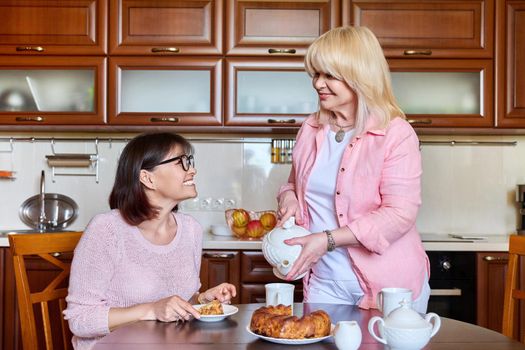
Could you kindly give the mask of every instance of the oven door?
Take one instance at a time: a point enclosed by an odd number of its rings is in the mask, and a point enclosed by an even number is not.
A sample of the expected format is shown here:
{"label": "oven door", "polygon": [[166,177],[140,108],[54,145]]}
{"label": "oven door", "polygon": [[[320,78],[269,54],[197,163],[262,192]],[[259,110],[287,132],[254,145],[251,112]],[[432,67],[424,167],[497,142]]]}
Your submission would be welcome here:
{"label": "oven door", "polygon": [[466,322],[476,324],[476,305],[475,280],[430,280],[431,293],[428,305],[428,312],[434,312],[441,316]]}

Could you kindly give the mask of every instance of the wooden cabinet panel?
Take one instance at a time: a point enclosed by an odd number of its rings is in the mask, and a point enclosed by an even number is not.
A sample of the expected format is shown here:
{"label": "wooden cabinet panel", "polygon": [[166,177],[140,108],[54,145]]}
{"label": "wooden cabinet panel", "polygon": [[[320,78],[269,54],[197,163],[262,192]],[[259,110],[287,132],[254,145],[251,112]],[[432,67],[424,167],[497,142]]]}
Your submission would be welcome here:
{"label": "wooden cabinet panel", "polygon": [[120,57],[112,56],[109,61],[109,124],[132,125],[209,126],[220,126],[222,122],[222,82],[221,78],[222,62],[219,58],[152,57]]}
{"label": "wooden cabinet panel", "polygon": [[501,332],[503,309],[503,301],[508,260],[508,253],[488,252],[486,253],[477,253],[477,325]]}
{"label": "wooden cabinet panel", "polygon": [[301,125],[302,121],[317,108],[318,96],[312,86],[311,79],[305,71],[302,58],[275,58],[227,58],[226,63],[226,69],[225,84],[226,88],[225,107],[225,125],[232,126],[296,127]]}
{"label": "wooden cabinet panel", "polygon": [[204,251],[201,266],[201,291],[204,291],[221,283],[227,282],[233,284],[237,290],[237,296],[233,298],[232,303],[239,303],[240,297],[240,284],[239,275],[240,253],[237,251]]}
{"label": "wooden cabinet panel", "polygon": [[184,1],[172,0],[110,0],[110,54],[220,54],[222,50],[222,0],[188,0]]}
{"label": "wooden cabinet panel", "polygon": [[496,60],[497,102],[498,127],[522,128],[525,127],[525,1],[498,1],[497,18],[497,56]]}
{"label": "wooden cabinet panel", "polygon": [[284,55],[304,55],[309,44],[320,35],[332,28],[340,25],[340,2],[336,0],[287,1],[255,0],[226,0],[226,52],[230,55],[266,55],[271,54]]}
{"label": "wooden cabinet panel", "polygon": [[[106,59],[102,57],[61,57],[0,56],[0,78],[6,85],[0,86],[0,124],[19,125],[64,125],[103,124],[105,120],[106,102]],[[12,108],[4,102],[5,95],[15,91],[25,102]],[[87,83],[82,86],[77,78],[78,74],[87,75]]]}
{"label": "wooden cabinet panel", "polygon": [[353,0],[351,4],[344,7],[343,24],[349,24],[369,27],[376,35],[384,49],[386,57],[435,57],[458,58],[469,57],[492,58],[493,52],[494,0],[458,1],[425,1],[391,0],[376,1],[372,0]]}
{"label": "wooden cabinet panel", "polygon": [[269,282],[284,282],[273,274],[273,269],[271,265],[265,260],[264,256],[261,252],[253,251],[243,251],[241,257],[241,278],[242,282],[268,283]]}
{"label": "wooden cabinet panel", "polygon": [[[493,98],[493,67],[492,60],[456,60],[436,59],[430,60],[418,59],[388,59],[389,65],[392,73],[394,92],[409,121],[415,127],[492,127],[494,123]],[[465,96],[467,100],[462,100],[460,96],[453,96],[458,101],[452,102],[450,96],[445,98],[451,89],[458,85],[456,81],[448,81],[444,86],[429,86],[429,89],[417,87],[413,84],[405,85],[400,91],[396,91],[395,73],[427,73],[438,76],[444,73],[454,75],[454,73],[471,73],[477,78],[471,94]],[[442,112],[433,110],[425,105],[434,105],[440,108],[446,107],[449,103],[452,107],[465,105],[478,104],[476,112],[466,113],[459,113],[455,110]],[[424,105],[426,112],[411,113],[408,105],[401,103],[400,94],[409,95],[413,101]],[[420,79],[421,83],[428,84],[428,82]],[[414,96],[422,96],[414,100]]]}
{"label": "wooden cabinet panel", "polygon": [[78,0],[74,1],[24,0],[0,0],[0,53],[11,54],[105,54],[107,45],[107,0]]}

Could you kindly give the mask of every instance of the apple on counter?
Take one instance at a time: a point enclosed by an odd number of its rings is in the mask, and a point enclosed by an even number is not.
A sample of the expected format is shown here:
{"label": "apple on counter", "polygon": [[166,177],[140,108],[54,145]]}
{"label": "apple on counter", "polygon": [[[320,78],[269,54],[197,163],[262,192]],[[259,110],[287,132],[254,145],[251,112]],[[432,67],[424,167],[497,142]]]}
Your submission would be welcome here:
{"label": "apple on counter", "polygon": [[267,233],[273,229],[277,223],[277,219],[275,211],[262,211],[258,212],[248,211],[241,208],[230,209],[225,212],[226,220],[231,230],[237,238],[260,239]]}

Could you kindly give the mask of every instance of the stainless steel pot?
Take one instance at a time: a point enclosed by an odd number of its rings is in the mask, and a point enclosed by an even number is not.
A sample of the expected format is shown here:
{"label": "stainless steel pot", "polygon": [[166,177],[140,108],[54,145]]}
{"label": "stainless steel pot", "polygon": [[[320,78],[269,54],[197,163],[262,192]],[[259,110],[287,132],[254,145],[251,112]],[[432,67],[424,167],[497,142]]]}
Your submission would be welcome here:
{"label": "stainless steel pot", "polygon": [[42,170],[41,181],[41,185],[40,194],[31,197],[24,201],[19,210],[19,217],[25,224],[41,232],[48,231],[62,231],[74,221],[78,215],[78,204],[71,198],[62,194],[52,193],[45,193],[45,174]]}

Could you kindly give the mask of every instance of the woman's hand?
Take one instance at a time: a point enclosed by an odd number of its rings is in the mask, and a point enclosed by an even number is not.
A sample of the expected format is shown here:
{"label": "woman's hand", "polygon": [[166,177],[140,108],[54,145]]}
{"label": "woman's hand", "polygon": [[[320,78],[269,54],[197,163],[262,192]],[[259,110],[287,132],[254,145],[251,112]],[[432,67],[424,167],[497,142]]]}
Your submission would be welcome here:
{"label": "woman's hand", "polygon": [[317,262],[327,251],[327,238],[325,233],[314,233],[303,237],[292,238],[284,241],[287,245],[301,245],[302,249],[300,255],[294,263],[292,268],[286,276],[286,280],[294,280],[295,278],[310,270],[313,264]]}
{"label": "woman's hand", "polygon": [[151,309],[146,318],[148,320],[158,320],[163,322],[186,321],[193,317],[200,318],[199,312],[189,303],[177,295],[165,298],[153,303]]}
{"label": "woman's hand", "polygon": [[281,227],[285,221],[292,216],[295,216],[295,222],[300,225],[302,224],[302,220],[298,202],[297,197],[294,191],[290,190],[281,194],[278,199],[278,208],[277,212],[278,220],[276,226]]}
{"label": "woman's hand", "polygon": [[210,302],[216,299],[222,303],[229,303],[232,298],[236,296],[236,289],[234,285],[227,283],[222,283],[217,286],[209,289],[204,292],[199,296],[198,300],[205,302]]}

